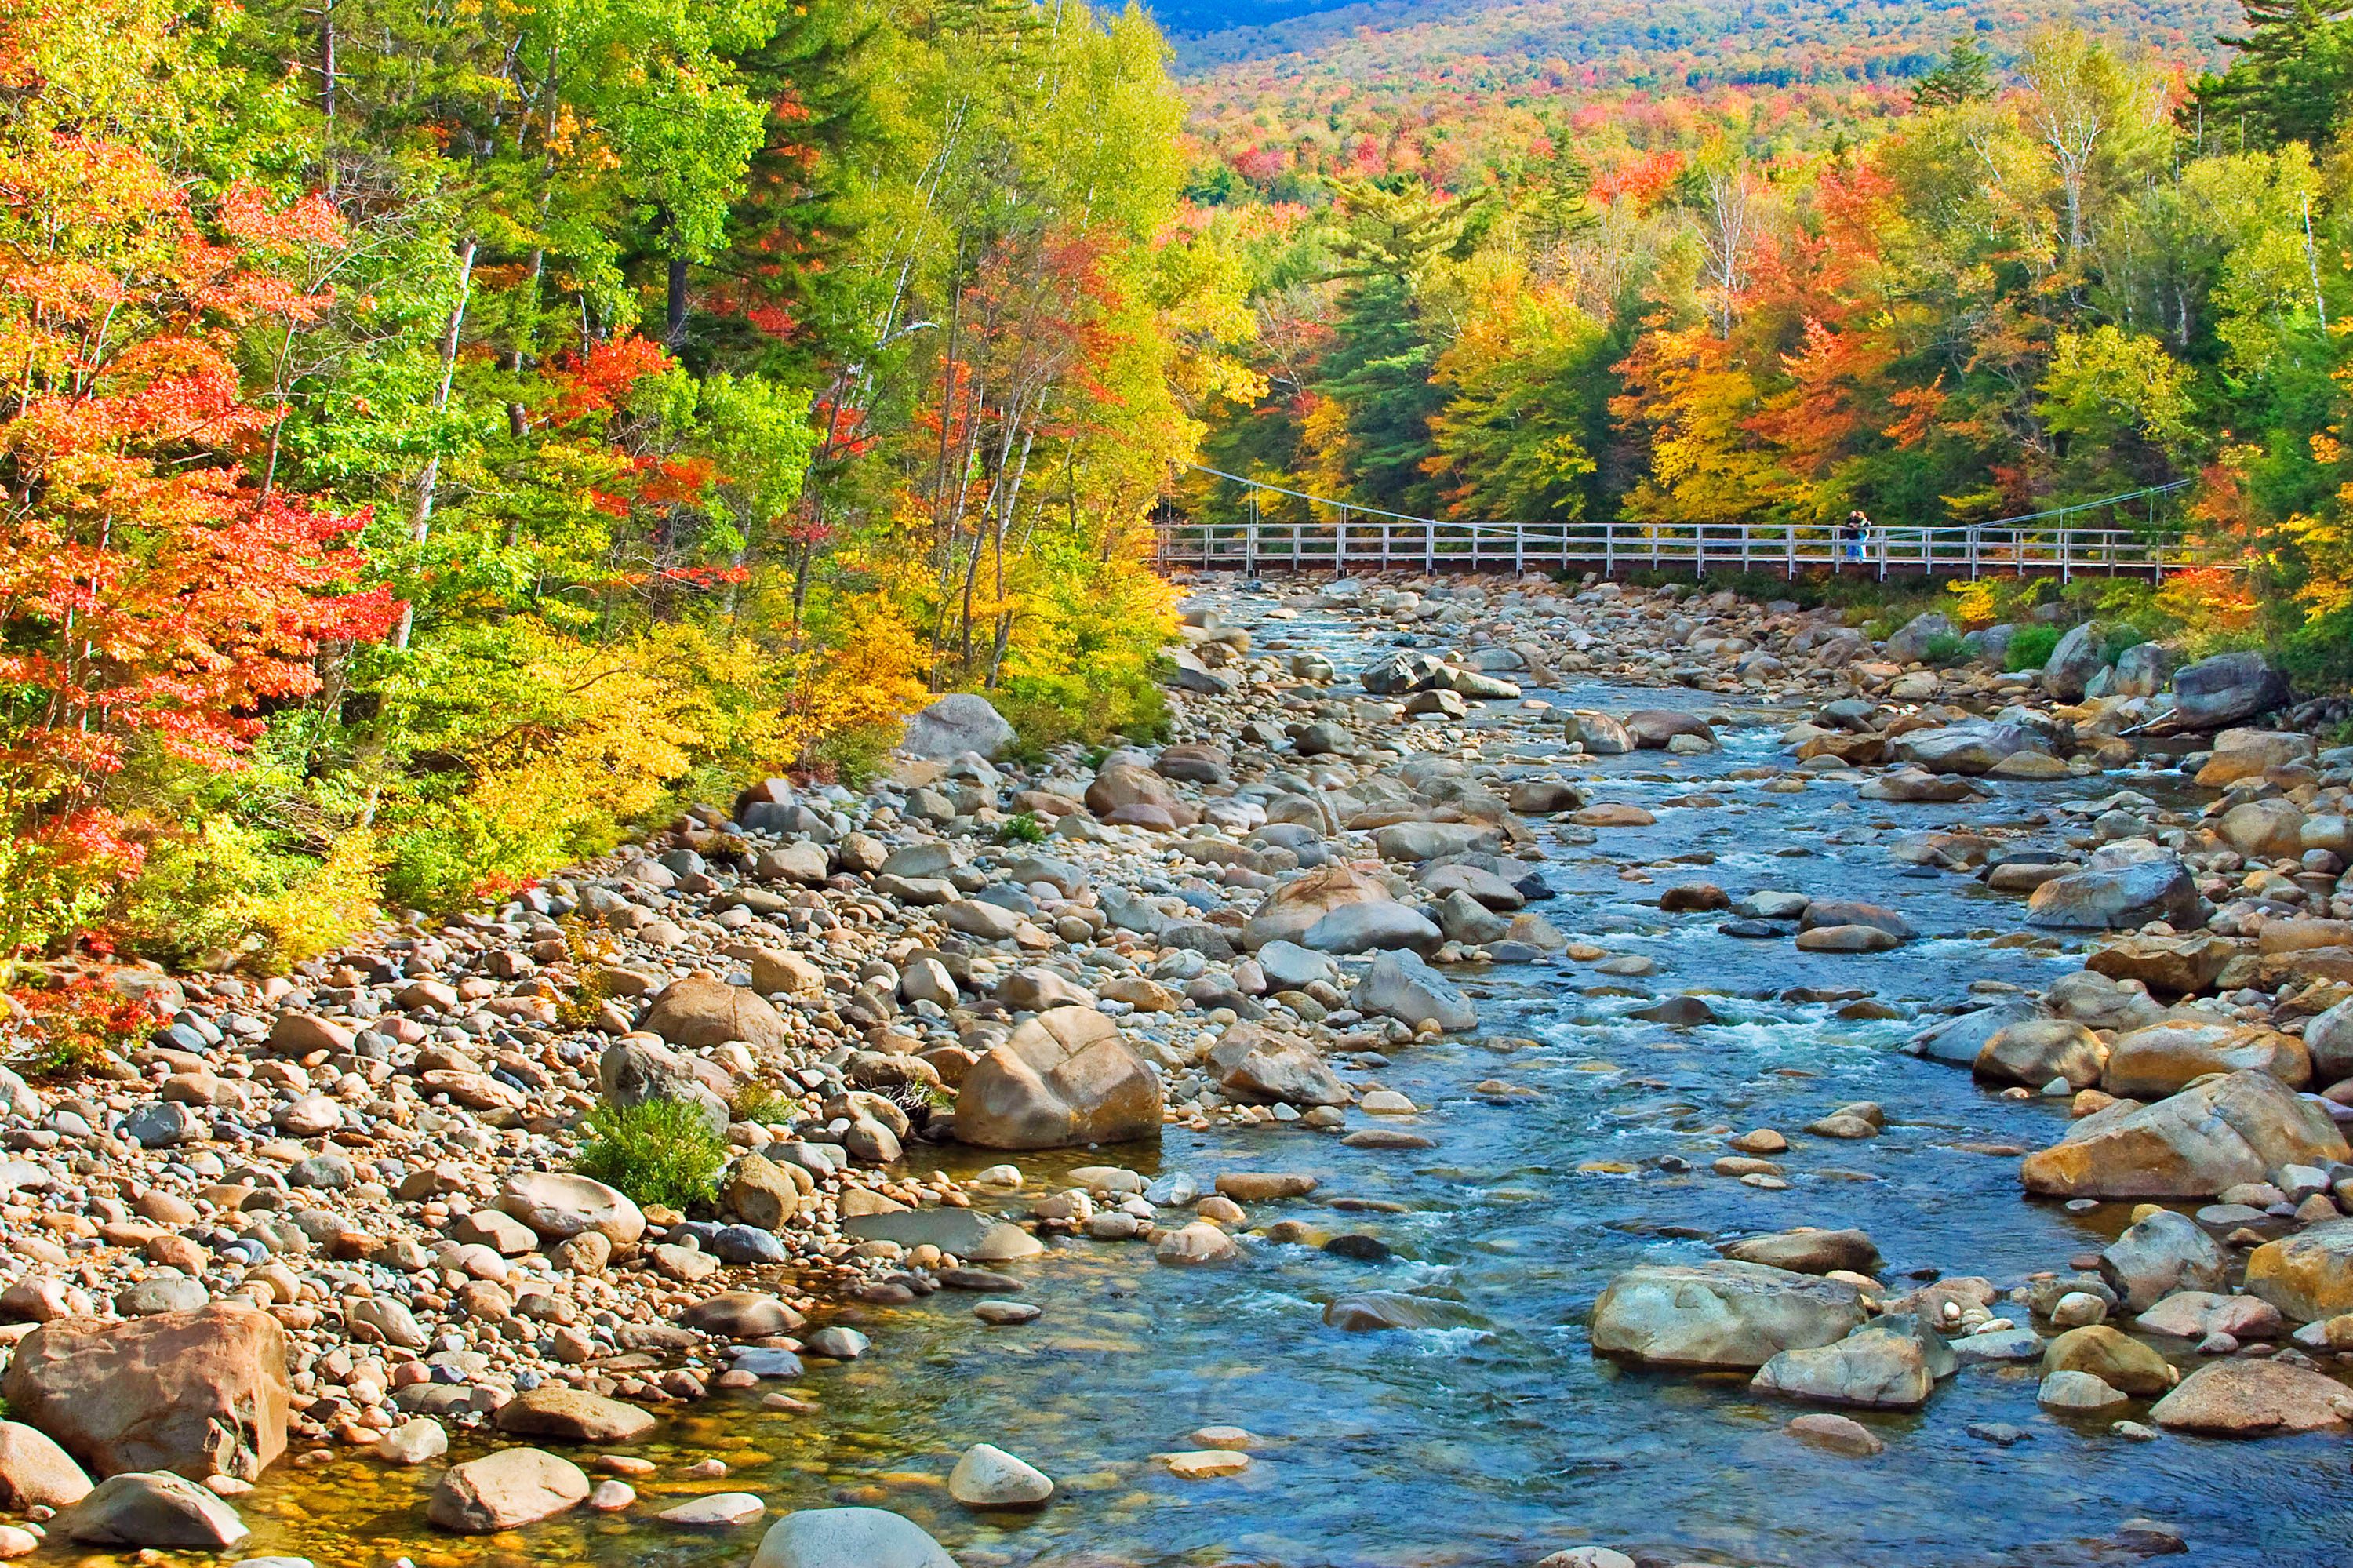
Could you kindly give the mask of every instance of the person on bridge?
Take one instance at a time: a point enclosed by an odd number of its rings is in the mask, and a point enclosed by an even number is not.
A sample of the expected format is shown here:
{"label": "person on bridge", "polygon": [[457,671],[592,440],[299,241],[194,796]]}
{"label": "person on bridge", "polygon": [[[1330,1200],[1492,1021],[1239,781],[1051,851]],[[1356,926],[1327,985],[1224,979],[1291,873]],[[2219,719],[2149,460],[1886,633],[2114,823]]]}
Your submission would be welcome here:
{"label": "person on bridge", "polygon": [[1846,522],[1839,531],[1841,560],[1851,560],[1860,563],[1863,557],[1863,544],[1869,525],[1869,521],[1864,513],[1858,509],[1851,512]]}

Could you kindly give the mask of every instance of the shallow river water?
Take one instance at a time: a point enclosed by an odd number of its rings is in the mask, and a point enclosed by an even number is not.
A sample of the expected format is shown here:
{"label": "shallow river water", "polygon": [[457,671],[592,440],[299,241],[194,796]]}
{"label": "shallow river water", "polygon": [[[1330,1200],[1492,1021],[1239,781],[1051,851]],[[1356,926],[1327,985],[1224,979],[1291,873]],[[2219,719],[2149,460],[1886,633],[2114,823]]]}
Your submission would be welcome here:
{"label": "shallow river water", "polygon": [[[486,1542],[453,1542],[422,1523],[430,1478],[356,1460],[271,1474],[242,1509],[257,1533],[245,1552],[297,1552],[330,1565],[587,1563],[634,1568],[742,1568],[757,1533],[690,1538],[642,1519],[694,1490],[754,1490],[780,1511],[847,1500],[888,1506],[922,1520],[969,1568],[1025,1564],[1511,1565],[1587,1542],[1734,1565],[2039,1565],[2131,1561],[2113,1534],[2135,1515],[2178,1525],[2197,1564],[2306,1568],[2353,1562],[2352,1448],[2343,1437],[2136,1443],[2038,1411],[2031,1371],[1963,1370],[1917,1414],[1862,1416],[1888,1444],[1871,1459],[1826,1455],[1781,1430],[1797,1407],[1750,1398],[1743,1380],[1627,1372],[1590,1354],[1583,1319],[1609,1277],[1637,1261],[1713,1256],[1704,1239],[1811,1224],[1867,1229],[1897,1283],[1916,1270],[1989,1276],[2003,1286],[2099,1245],[2125,1222],[2122,1204],[2081,1216],[2021,1196],[2014,1160],[1981,1147],[2047,1143],[2064,1126],[2064,1105],[2001,1100],[1956,1069],[1900,1054],[1913,1012],[1951,1006],[1979,979],[2038,986],[2081,960],[2015,939],[2021,906],[1958,875],[1911,874],[1886,853],[1901,832],[2023,816],[2040,802],[2118,788],[2118,781],[2006,786],[1977,807],[1874,805],[1836,781],[1782,795],[1726,776],[1780,759],[1772,726],[1726,729],[1722,753],[1687,760],[1647,753],[1591,763],[1601,797],[1650,806],[1656,827],[1602,831],[1589,846],[1540,834],[1556,899],[1539,906],[1570,938],[1655,959],[1655,975],[1618,983],[1568,961],[1480,971],[1481,1036],[1399,1050],[1375,1075],[1424,1109],[1406,1125],[1438,1140],[1419,1153],[1352,1149],[1311,1131],[1170,1129],[1158,1149],[1021,1158],[1034,1190],[1067,1167],[1110,1159],[1156,1171],[1307,1170],[1323,1179],[1311,1199],[1252,1208],[1254,1224],[1289,1217],[1380,1238],[1396,1257],[1366,1265],[1302,1245],[1254,1245],[1238,1267],[1195,1272],[1156,1266],[1144,1245],[1072,1241],[1015,1268],[1044,1316],[1026,1327],[982,1328],[961,1293],[844,1313],[876,1341],[863,1361],[813,1366],[796,1392],[821,1413],[789,1416],[725,1395],[665,1425],[637,1515],[563,1521]],[[1859,897],[1901,908],[1926,938],[1883,956],[1812,955],[1719,934],[1720,915],[1662,916],[1657,893],[1682,879]],[[1886,1107],[1885,1135],[1856,1143],[1795,1138],[1787,1192],[1761,1191],[1707,1172],[1728,1128],[1797,1127],[1859,1098]],[[1058,1478],[1058,1496],[1036,1515],[976,1520],[944,1496],[955,1456],[976,1440],[999,1443]],[[1448,1303],[1446,1328],[1354,1335],[1324,1326],[1324,1303],[1361,1288],[1408,1289]],[[1233,1479],[1180,1481],[1151,1459],[1206,1425],[1241,1425],[1264,1439],[1251,1468]],[[1358,667],[1373,649],[1335,615],[1310,612],[1252,630]],[[1573,707],[1720,706],[1704,693],[1591,684],[1535,694]],[[1681,1031],[1625,1017],[1658,995],[1704,992],[1726,1022]],[[1848,1022],[1835,1003],[1783,1000],[1791,989],[1861,987],[1908,1018]],[[725,1481],[673,1480],[688,1459],[727,1458]],[[2024,1429],[2007,1447],[1968,1433],[1989,1421]],[[995,1160],[920,1150],[961,1174]],[[1725,802],[1709,810],[1660,804],[1704,789]],[[1535,1093],[1485,1098],[1472,1086],[1493,1078]],[[1695,1169],[1672,1175],[1644,1163],[1670,1154]],[[1621,881],[1627,864],[1652,866],[1652,883]],[[1272,601],[1233,600],[1240,622]]]}

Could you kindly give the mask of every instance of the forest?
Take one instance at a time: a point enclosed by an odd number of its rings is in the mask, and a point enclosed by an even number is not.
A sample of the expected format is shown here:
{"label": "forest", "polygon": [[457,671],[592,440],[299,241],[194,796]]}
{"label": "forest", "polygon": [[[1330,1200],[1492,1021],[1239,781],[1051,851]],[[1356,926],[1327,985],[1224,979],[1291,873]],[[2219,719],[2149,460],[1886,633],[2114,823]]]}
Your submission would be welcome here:
{"label": "forest", "polygon": [[[2339,686],[2353,671],[2353,490],[2343,441],[2353,387],[2347,116],[2353,91],[2353,8],[2310,0],[2248,0],[2219,71],[2080,25],[1967,28],[1909,80],[1880,86],[1604,93],[1591,101],[1497,92],[1467,112],[1454,87],[1424,77],[1386,132],[1345,129],[1366,93],[1336,89],[1322,122],[1259,113],[1255,138],[1197,106],[1207,148],[1189,191],[1249,255],[1265,395],[1247,415],[1213,420],[1203,461],[1256,481],[1405,514],[1493,523],[1609,516],[1669,527],[1732,523],[1824,529],[1859,510],[1882,524],[1968,524],[2169,485],[2168,504],[2116,522],[2194,532],[2246,570],[2189,572],[2156,593],[2113,590],[2108,613],[2197,645],[2272,642],[2307,680]],[[1239,514],[1240,487],[1192,481],[1187,504],[1211,517]],[[1330,523],[1333,513],[1261,490],[1261,515]],[[2034,589],[1995,582],[1968,598],[1980,619]],[[1398,54],[1424,48],[1410,35],[1372,46]],[[1894,35],[1854,35],[1865,53]]]}
{"label": "forest", "polygon": [[1017,0],[482,5],[438,0],[260,0],[241,9],[149,0],[8,0],[0,12],[0,336],[11,371],[0,408],[0,783],[12,832],[0,846],[0,959],[80,945],[132,958],[272,972],[337,944],[386,911],[447,909],[520,885],[688,802],[788,768],[831,779],[870,768],[928,689],[987,687],[1035,746],[1152,727],[1159,704],[1147,667],[1171,621],[1135,534],[1229,366],[1217,344],[1250,327],[1239,275],[1168,236],[1179,208],[1182,106],[1148,20]]}
{"label": "forest", "polygon": [[1175,52],[1147,13],[1018,0],[642,0],[533,5],[449,0],[0,0],[0,335],[11,371],[0,406],[0,962],[77,953],[275,974],[391,916],[491,898],[766,773],[855,781],[929,691],[986,689],[1031,748],[1154,733],[1173,591],[1149,569],[1152,521],[1165,502],[1212,513],[1236,498],[1175,478],[1189,460],[1398,510],[1481,520],[1620,514],[1651,522],[1972,519],[2187,478],[2187,520],[2257,570],[2192,575],[2128,612],[2194,640],[2276,641],[2317,681],[2353,672],[2353,471],[2346,455],[2353,20],[2334,0],[2097,0],[2063,26],[1938,2],[1354,7],[1233,28],[1241,6],[1177,8],[1195,33]]}

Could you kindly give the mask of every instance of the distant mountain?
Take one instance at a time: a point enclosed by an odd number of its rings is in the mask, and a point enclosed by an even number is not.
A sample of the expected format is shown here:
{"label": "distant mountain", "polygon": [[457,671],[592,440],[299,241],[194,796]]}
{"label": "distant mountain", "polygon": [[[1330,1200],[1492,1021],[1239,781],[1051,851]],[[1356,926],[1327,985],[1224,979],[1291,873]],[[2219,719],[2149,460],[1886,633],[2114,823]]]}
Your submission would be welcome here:
{"label": "distant mountain", "polygon": [[[1145,0],[1145,6],[1172,38],[1187,38],[1236,29],[1257,28],[1296,17],[1340,10],[1374,10],[1360,0]],[[1482,0],[1399,0],[1380,10],[1435,12],[1481,4]]]}
{"label": "distant mountain", "polygon": [[1145,0],[1176,42],[1181,71],[1194,77],[1251,62],[1273,62],[1282,77],[1334,67],[1360,82],[1477,65],[1506,82],[1549,69],[1572,68],[1591,82],[1677,88],[1710,79],[1776,84],[1915,75],[1959,36],[1978,36],[2002,54],[2039,25],[2063,14],[2094,35],[2185,61],[2220,60],[2214,35],[2241,22],[2238,0],[2076,0],[2072,5],[1988,5],[1981,0]]}

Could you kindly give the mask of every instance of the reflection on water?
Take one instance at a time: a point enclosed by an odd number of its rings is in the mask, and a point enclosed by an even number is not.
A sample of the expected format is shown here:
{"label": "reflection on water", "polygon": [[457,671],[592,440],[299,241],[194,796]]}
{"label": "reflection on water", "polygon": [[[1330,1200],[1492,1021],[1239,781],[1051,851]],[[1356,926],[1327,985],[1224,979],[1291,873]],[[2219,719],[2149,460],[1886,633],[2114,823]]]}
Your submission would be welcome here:
{"label": "reflection on water", "polygon": [[[1357,1568],[1517,1563],[1584,1542],[1735,1564],[1998,1565],[2121,1562],[2115,1526],[2141,1514],[2181,1527],[2198,1564],[2312,1568],[2353,1557],[2344,1438],[2136,1444],[2040,1414],[2029,1371],[1965,1371],[1915,1414],[1862,1416],[1888,1443],[1876,1458],[1833,1457],[1781,1433],[1794,1408],[1750,1399],[1743,1380],[1629,1372],[1589,1356],[1581,1322],[1609,1277],[1642,1259],[1710,1256],[1704,1238],[1805,1224],[1864,1227],[1886,1255],[1886,1277],[1984,1273],[2004,1286],[2101,1244],[2123,1213],[2076,1216],[2021,1199],[2007,1148],[2049,1141],[2064,1110],[1982,1094],[1963,1072],[1896,1054],[1907,1020],[1846,1021],[1835,1002],[1783,1001],[1792,988],[1862,988],[1903,1012],[1950,1004],[1980,979],[2039,986],[2073,960],[1984,938],[2014,928],[2016,906],[1958,877],[1909,875],[1884,850],[1900,832],[2015,817],[2083,785],[2010,786],[1977,809],[1860,802],[1835,782],[1777,795],[1734,775],[1776,758],[1770,728],[1728,732],[1725,753],[1681,762],[1647,755],[1599,762],[1607,796],[1651,805],[1660,822],[1579,846],[1547,840],[1552,920],[1573,938],[1656,960],[1653,976],[1613,983],[1572,962],[1491,970],[1476,980],[1485,1038],[1403,1048],[1368,1075],[1424,1109],[1404,1124],[1438,1140],[1426,1151],[1361,1150],[1300,1130],[1171,1130],[1157,1152],[1117,1151],[1142,1171],[1303,1170],[1323,1178],[1314,1197],[1252,1211],[1386,1242],[1389,1261],[1353,1262],[1308,1245],[1254,1244],[1239,1267],[1196,1273],[1159,1267],[1141,1245],[1071,1242],[1013,1268],[1044,1316],[1025,1327],[983,1328],[960,1293],[843,1313],[875,1339],[866,1361],[814,1368],[795,1389],[822,1413],[787,1416],[728,1395],[666,1424],[634,1522],[579,1518],[485,1542],[447,1542],[421,1523],[429,1478],[357,1461],[271,1476],[245,1507],[256,1552],[298,1552],[330,1563],[741,1566],[757,1536],[684,1537],[642,1518],[696,1490],[754,1490],[779,1510],[848,1500],[895,1508],[927,1525],[971,1568],[1037,1562]],[[1849,959],[1722,937],[1715,916],[1661,916],[1657,888],[1685,878],[1860,897],[1899,906],[1929,938],[1886,956]],[[1867,1141],[1793,1138],[1788,1192],[1765,1192],[1706,1173],[1728,1130],[1801,1125],[1862,1098],[1884,1105],[1888,1130]],[[1056,1477],[1058,1496],[1038,1514],[979,1520],[945,1499],[945,1472],[973,1441],[997,1442]],[[1441,1328],[1362,1335],[1325,1328],[1320,1308],[1338,1293],[1371,1288],[1413,1291],[1453,1304]],[[1206,1425],[1240,1425],[1263,1439],[1250,1470],[1227,1480],[1180,1481],[1153,1459]],[[1624,1017],[1655,994],[1706,991],[1722,1023],[1679,1032]],[[1551,696],[1569,706],[1716,706],[1703,694],[1584,687]],[[1324,617],[1269,629],[1352,666],[1352,649]],[[1102,1152],[1024,1158],[1033,1190]],[[1712,863],[1656,867],[1652,885],[1620,880],[1621,867],[1697,853]],[[678,1480],[687,1462],[716,1455],[732,1468],[724,1481]],[[1966,1430],[1989,1421],[2023,1428],[2026,1439],[2000,1446]],[[1668,808],[1703,781],[1721,807]],[[943,1152],[959,1174],[996,1161]]]}

